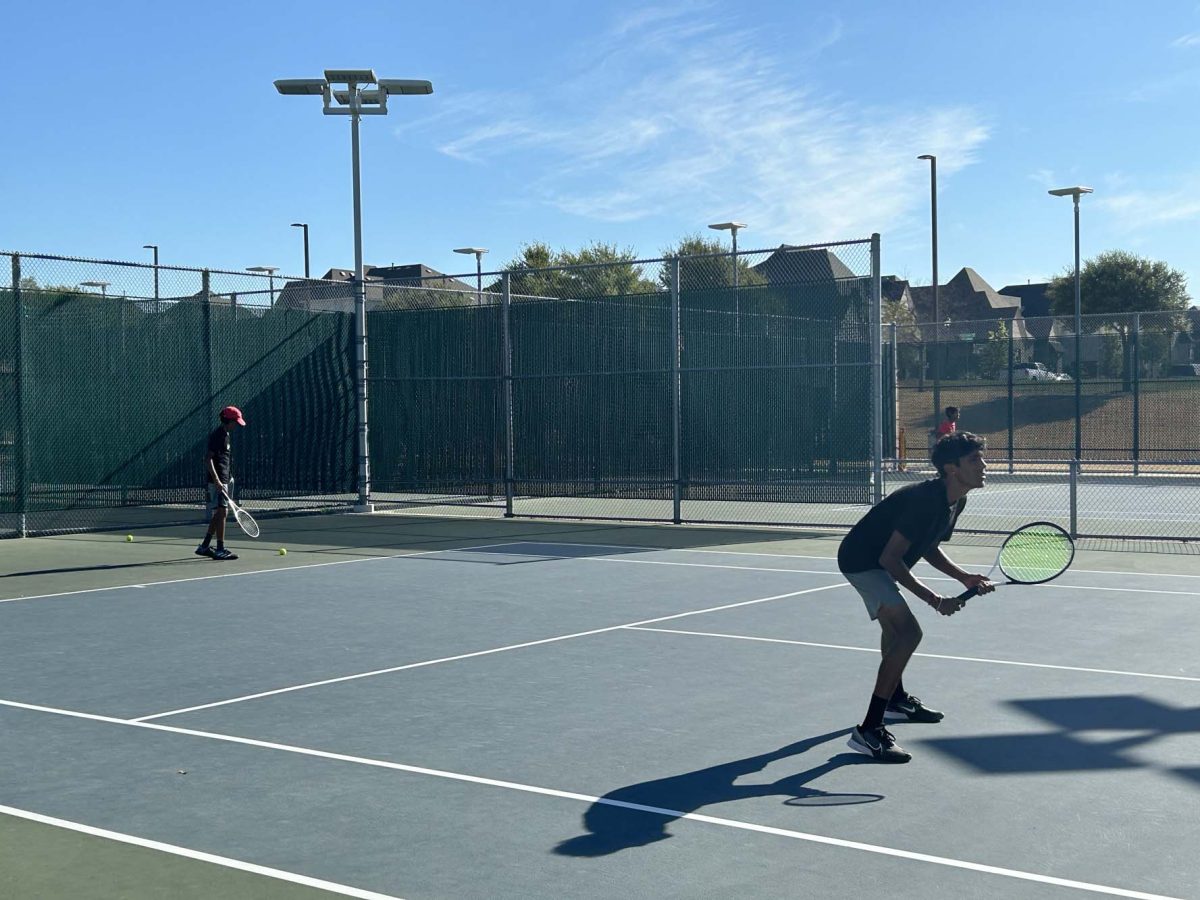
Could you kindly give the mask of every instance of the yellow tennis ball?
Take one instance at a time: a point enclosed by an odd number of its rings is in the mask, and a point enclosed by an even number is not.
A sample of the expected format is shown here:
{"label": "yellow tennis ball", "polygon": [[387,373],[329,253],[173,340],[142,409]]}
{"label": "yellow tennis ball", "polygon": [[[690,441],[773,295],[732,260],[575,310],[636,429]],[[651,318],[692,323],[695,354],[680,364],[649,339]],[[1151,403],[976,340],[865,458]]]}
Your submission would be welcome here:
{"label": "yellow tennis ball", "polygon": [[134,538],[131,534],[127,534],[125,537],[125,541],[128,542],[133,542]]}
{"label": "yellow tennis ball", "polygon": [[287,554],[287,549],[283,547],[279,548],[278,552],[280,556],[286,556]]}

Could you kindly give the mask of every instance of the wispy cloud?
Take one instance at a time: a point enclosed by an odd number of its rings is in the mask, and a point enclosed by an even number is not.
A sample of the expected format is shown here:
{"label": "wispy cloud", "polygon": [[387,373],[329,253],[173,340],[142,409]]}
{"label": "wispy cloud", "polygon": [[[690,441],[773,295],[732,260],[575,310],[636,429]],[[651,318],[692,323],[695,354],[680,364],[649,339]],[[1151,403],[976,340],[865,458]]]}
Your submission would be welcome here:
{"label": "wispy cloud", "polygon": [[1172,41],[1171,46],[1183,48],[1187,48],[1200,46],[1200,32],[1193,32],[1181,36]]}
{"label": "wispy cloud", "polygon": [[1109,214],[1114,225],[1127,234],[1155,227],[1175,224],[1200,219],[1200,175],[1192,175],[1168,190],[1157,191],[1131,188],[1124,182],[1117,186],[1126,189],[1096,194],[1095,204]]}
{"label": "wispy cloud", "polygon": [[[914,157],[921,153],[937,153],[940,173],[951,174],[969,164],[988,137],[987,123],[975,109],[961,106],[905,108],[869,106],[855,99],[833,95],[796,75],[796,57],[774,58],[762,48],[770,43],[768,31],[731,28],[703,3],[646,9],[623,20],[588,50],[595,62],[540,90],[535,104],[531,95],[463,97],[453,107],[416,125],[429,131],[444,154],[486,165],[528,165],[538,173],[529,186],[539,201],[581,217],[617,223],[655,216],[700,223],[715,215],[735,215],[748,221],[762,244],[861,235],[893,226],[924,201],[929,175]],[[834,18],[810,51],[814,56],[841,40],[843,23]]]}

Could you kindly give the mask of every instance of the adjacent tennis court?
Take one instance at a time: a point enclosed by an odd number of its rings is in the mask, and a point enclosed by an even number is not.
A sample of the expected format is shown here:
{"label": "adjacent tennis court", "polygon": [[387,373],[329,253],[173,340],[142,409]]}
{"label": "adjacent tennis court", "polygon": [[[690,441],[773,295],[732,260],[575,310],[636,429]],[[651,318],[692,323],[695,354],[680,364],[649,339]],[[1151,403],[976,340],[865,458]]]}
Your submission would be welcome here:
{"label": "adjacent tennis court", "polygon": [[[192,557],[197,529],[42,538],[6,543],[0,605],[0,807],[0,892],[10,896],[173,897],[824,897],[883,891],[893,897],[1198,897],[1200,824],[1191,812],[1199,791],[1200,673],[1193,636],[1200,631],[1200,579],[1190,556],[1080,551],[1070,572],[1048,585],[1004,588],[946,619],[917,608],[926,636],[905,676],[907,688],[948,713],[940,725],[895,724],[892,731],[915,758],[907,766],[881,766],[845,747],[849,730],[861,717],[878,660],[878,631],[835,568],[836,538],[786,532],[379,515],[264,520],[262,541],[233,540],[242,559],[226,565]],[[996,547],[949,545],[953,558],[984,571]]]}

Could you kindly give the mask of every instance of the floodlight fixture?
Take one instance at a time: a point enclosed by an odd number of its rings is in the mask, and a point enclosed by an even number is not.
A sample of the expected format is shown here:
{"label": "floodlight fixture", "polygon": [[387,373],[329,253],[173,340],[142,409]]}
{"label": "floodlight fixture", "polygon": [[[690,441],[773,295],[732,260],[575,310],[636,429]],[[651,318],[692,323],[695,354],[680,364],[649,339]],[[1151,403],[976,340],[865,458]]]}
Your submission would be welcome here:
{"label": "floodlight fixture", "polygon": [[375,84],[377,80],[374,71],[370,69],[326,69],[324,73],[325,80],[330,83],[361,84]]}
{"label": "floodlight fixture", "polygon": [[280,94],[289,95],[322,95],[328,87],[328,82],[324,79],[281,79],[274,82],[275,87]]}
{"label": "floodlight fixture", "polygon": [[481,264],[482,256],[488,252],[488,248],[470,247],[456,248],[453,252],[461,254],[474,255],[477,262],[477,305],[482,305],[482,283]]}
{"label": "floodlight fixture", "polygon": [[79,283],[81,287],[99,288],[101,292],[102,296],[106,296],[107,287],[110,286],[110,282],[104,281],[84,281]]}
{"label": "floodlight fixture", "polygon": [[1085,186],[1076,186],[1049,190],[1048,193],[1054,196],[1070,196],[1077,197],[1083,194],[1094,193],[1093,188]]}
{"label": "floodlight fixture", "polygon": [[745,223],[735,222],[729,222],[717,223],[709,225],[709,229],[731,231],[736,236],[737,230],[748,227]]}
{"label": "floodlight fixture", "polygon": [[377,83],[380,88],[390,95],[412,95],[431,94],[433,90],[431,82],[427,80],[397,79],[380,79]]}

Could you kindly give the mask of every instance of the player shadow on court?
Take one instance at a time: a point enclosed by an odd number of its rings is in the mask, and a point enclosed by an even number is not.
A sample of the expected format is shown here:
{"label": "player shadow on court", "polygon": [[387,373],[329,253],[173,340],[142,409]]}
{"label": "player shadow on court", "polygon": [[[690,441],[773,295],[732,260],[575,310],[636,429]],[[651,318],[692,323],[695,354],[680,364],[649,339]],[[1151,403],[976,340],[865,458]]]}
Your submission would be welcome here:
{"label": "player shadow on court", "polygon": [[[928,739],[922,743],[961,762],[977,772],[988,774],[1027,774],[1094,770],[1120,770],[1156,768],[1155,764],[1128,752],[1152,747],[1155,742],[1177,735],[1200,734],[1200,707],[1171,707],[1137,694],[1084,697],[1011,700],[1010,705],[1042,722],[1043,728],[1036,733],[985,735],[976,737]],[[1179,776],[1200,782],[1200,770],[1163,768]]]}
{"label": "player shadow on court", "polygon": [[153,561],[137,563],[115,564],[104,564],[88,566],[65,567],[7,573],[0,577],[7,578],[67,573],[126,569],[190,563],[199,561],[204,563],[205,559],[198,557],[190,556],[184,558]]}
{"label": "player shadow on court", "polygon": [[829,741],[847,737],[851,731],[847,728],[813,737],[764,754],[686,773],[619,788],[603,796],[583,814],[583,824],[588,833],[562,841],[553,850],[561,856],[596,857],[668,839],[667,825],[686,814],[711,806],[744,799],[779,795],[788,797],[786,805],[815,806],[840,805],[874,802],[884,799],[881,794],[829,793],[807,786],[811,781],[844,766],[873,761],[864,756],[850,752],[837,753],[819,766],[781,778],[771,783],[738,785],[736,779],[762,770],[771,763],[800,754]]}

